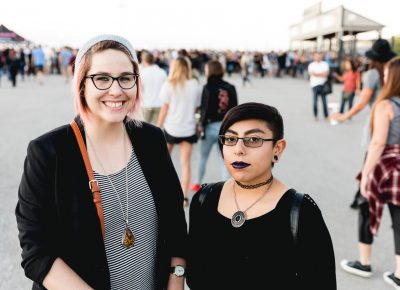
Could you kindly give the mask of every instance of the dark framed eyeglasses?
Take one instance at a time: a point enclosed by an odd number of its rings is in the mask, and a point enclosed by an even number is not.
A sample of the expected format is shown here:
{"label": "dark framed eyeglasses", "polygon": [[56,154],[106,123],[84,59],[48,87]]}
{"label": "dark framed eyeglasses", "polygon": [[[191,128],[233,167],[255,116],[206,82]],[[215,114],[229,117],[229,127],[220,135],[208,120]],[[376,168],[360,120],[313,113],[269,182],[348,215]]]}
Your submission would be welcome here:
{"label": "dark framed eyeglasses", "polygon": [[92,81],[95,87],[100,90],[106,90],[110,88],[115,80],[118,82],[119,86],[123,89],[131,89],[136,85],[139,74],[135,73],[127,73],[129,74],[124,74],[118,77],[113,77],[109,75],[105,74],[92,74],[88,76],[84,77],[86,78],[90,78]]}
{"label": "dark framed eyeglasses", "polygon": [[222,145],[231,146],[235,146],[240,139],[243,140],[244,145],[247,147],[253,148],[260,147],[262,146],[264,141],[277,141],[274,139],[267,139],[259,137],[254,136],[248,137],[241,137],[225,135],[219,135],[219,140]]}

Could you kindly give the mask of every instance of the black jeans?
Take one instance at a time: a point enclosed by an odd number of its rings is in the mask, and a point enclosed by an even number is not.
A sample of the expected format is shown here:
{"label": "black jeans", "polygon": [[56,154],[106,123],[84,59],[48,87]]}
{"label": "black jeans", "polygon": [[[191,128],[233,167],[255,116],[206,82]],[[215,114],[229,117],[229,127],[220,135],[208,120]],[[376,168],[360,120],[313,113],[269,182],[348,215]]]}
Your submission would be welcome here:
{"label": "black jeans", "polygon": [[317,117],[318,115],[318,96],[321,96],[323,106],[323,110],[325,118],[329,117],[328,116],[328,109],[327,104],[326,95],[322,93],[322,89],[323,87],[322,85],[318,85],[314,87],[312,87],[313,95],[313,108],[314,116]]}
{"label": "black jeans", "polygon": [[[373,236],[370,230],[369,225],[369,213],[368,202],[366,201],[360,205],[359,210],[359,229],[358,227],[359,242],[371,245],[373,242]],[[389,203],[388,205],[392,221],[392,226],[394,233],[394,237],[395,251],[396,255],[400,255],[400,206],[396,206]]]}

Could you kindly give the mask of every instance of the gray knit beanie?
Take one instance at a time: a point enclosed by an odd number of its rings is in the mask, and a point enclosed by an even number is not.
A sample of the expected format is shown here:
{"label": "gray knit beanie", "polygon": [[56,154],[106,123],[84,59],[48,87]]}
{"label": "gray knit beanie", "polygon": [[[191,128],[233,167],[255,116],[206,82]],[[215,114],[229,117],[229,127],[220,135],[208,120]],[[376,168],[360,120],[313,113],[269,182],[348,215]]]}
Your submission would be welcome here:
{"label": "gray knit beanie", "polygon": [[115,41],[121,44],[127,48],[135,62],[138,64],[138,59],[135,50],[129,41],[122,37],[117,35],[107,34],[103,34],[105,35],[99,35],[93,38],[88,41],[80,48],[76,57],[75,64],[75,72],[78,71],[80,65],[83,57],[90,48],[94,45],[102,41],[111,40],[111,41]]}

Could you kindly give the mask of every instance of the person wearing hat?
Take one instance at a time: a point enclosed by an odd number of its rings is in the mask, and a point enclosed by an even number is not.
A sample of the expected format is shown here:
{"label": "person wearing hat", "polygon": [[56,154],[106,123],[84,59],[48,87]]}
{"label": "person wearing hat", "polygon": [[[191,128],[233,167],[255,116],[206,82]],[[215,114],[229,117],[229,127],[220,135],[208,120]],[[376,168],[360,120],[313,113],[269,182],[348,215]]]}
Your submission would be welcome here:
{"label": "person wearing hat", "polygon": [[[350,119],[361,111],[366,107],[371,108],[383,84],[383,73],[385,64],[397,54],[393,52],[388,41],[384,39],[377,39],[369,50],[365,52],[365,56],[368,60],[368,70],[362,74],[362,90],[359,96],[359,102],[348,111],[345,113],[335,113],[331,115],[332,119],[342,122]],[[366,155],[370,138],[369,133],[369,117],[368,115],[363,130],[363,134],[361,142],[361,146]],[[355,210],[365,203],[365,199],[361,195],[358,188],[350,206]],[[365,207],[364,211],[369,209]]]}
{"label": "person wearing hat", "polygon": [[359,222],[366,226],[359,240],[359,261],[342,261],[341,265],[344,270],[350,273],[364,277],[368,277],[372,275],[371,259],[373,236],[377,234],[385,205],[387,203],[391,218],[394,237],[396,267],[394,272],[385,272],[383,275],[384,280],[396,289],[400,289],[400,85],[399,81],[400,77],[400,57],[396,57],[387,63],[385,70],[385,83],[372,109],[370,123],[371,139],[365,163],[362,170],[360,186],[362,195],[368,200],[367,206],[370,210],[365,213],[365,219]]}
{"label": "person wearing hat", "polygon": [[[371,48],[364,54],[368,60],[368,70],[363,74],[362,81],[363,88],[360,94],[360,101],[350,110],[344,114],[334,114],[331,118],[341,121],[347,120],[357,114],[367,106],[371,109],[383,85],[385,64],[397,55],[393,52],[388,41],[383,39],[378,39],[373,44]],[[350,207],[359,209],[359,227],[358,229],[360,257],[370,257],[370,245],[372,242],[372,235],[370,232],[368,220],[369,212],[369,207],[367,199],[362,196],[359,187],[352,202]],[[367,277],[371,276],[371,269],[369,265],[369,258],[363,258],[358,261],[349,261],[345,260],[341,262],[341,267],[346,271],[360,276]],[[370,116],[368,115],[365,123],[361,145],[365,152],[364,162],[366,157],[370,138]],[[356,180],[360,180],[360,175],[358,175]]]}
{"label": "person wearing hat", "polygon": [[365,54],[365,55],[369,62],[368,67],[368,71],[363,74],[362,84],[363,88],[359,96],[360,100],[352,109],[345,113],[336,113],[332,114],[331,118],[342,122],[350,119],[357,114],[367,106],[371,107],[375,100],[378,94],[383,83],[383,72],[385,63],[386,63],[396,55],[392,50],[388,41],[384,39],[377,39],[373,44],[371,48]]}
{"label": "person wearing hat", "polygon": [[[28,146],[23,175],[19,188],[17,205],[15,210],[22,253],[22,266],[27,277],[33,281],[33,289],[184,289],[185,261],[187,226],[182,206],[183,196],[178,177],[168,152],[163,132],[155,126],[139,121],[140,103],[141,99],[139,67],[135,50],[126,39],[115,35],[100,35],[90,40],[81,47],[76,58],[73,83],[75,108],[78,115],[71,124],[57,128],[31,141]],[[83,137],[79,143],[79,135]]]}

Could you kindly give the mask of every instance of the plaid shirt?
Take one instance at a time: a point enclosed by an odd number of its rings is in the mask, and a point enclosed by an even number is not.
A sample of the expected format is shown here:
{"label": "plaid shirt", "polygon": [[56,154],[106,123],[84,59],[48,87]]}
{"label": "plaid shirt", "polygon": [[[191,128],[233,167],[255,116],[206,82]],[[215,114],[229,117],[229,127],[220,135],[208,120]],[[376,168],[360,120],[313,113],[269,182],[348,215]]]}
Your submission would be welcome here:
{"label": "plaid shirt", "polygon": [[380,224],[384,205],[386,202],[400,207],[400,144],[396,144],[394,145],[386,145],[386,146],[379,160],[369,174],[366,189],[368,196],[370,219],[370,228],[372,233],[376,235]]}

